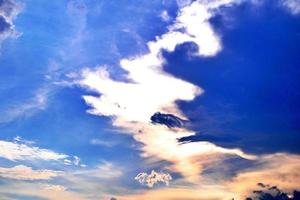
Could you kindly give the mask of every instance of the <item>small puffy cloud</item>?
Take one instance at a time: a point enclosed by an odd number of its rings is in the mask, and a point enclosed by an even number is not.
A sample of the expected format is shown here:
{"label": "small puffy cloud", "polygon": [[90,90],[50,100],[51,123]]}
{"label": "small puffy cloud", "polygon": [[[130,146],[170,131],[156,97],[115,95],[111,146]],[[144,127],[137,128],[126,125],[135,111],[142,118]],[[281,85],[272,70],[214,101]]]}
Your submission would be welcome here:
{"label": "small puffy cloud", "polygon": [[17,15],[18,15],[22,8],[22,5],[12,0],[0,0],[0,43],[4,40],[10,37],[15,37],[19,36],[19,33],[16,32],[14,26],[13,21]]}
{"label": "small puffy cloud", "polygon": [[56,161],[61,160],[69,156],[67,156],[67,155],[54,152],[54,151],[46,149],[44,149],[28,144],[21,143],[16,141],[12,142],[1,140],[0,141],[0,157],[13,161],[20,160],[52,160]]}
{"label": "small puffy cloud", "polygon": [[152,170],[150,174],[148,174],[144,172],[138,174],[134,179],[138,181],[138,182],[151,188],[156,184],[159,183],[163,183],[168,186],[169,185],[169,181],[173,180],[172,179],[171,175],[167,173],[160,173],[153,170]]}
{"label": "small puffy cloud", "polygon": [[298,0],[281,0],[281,2],[282,6],[283,6],[293,14],[296,15],[300,14],[300,1]]}
{"label": "small puffy cloud", "polygon": [[10,168],[6,168],[0,167],[0,177],[4,178],[22,180],[47,180],[52,178],[58,176],[61,172],[50,170],[45,169],[41,170],[34,170],[30,167],[29,167],[22,165],[18,165]]}

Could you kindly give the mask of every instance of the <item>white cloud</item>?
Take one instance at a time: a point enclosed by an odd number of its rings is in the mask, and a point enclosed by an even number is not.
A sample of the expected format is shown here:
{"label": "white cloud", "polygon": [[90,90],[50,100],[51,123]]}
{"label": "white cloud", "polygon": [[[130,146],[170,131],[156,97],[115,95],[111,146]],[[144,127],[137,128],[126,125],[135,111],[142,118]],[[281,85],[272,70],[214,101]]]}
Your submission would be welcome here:
{"label": "white cloud", "polygon": [[0,177],[5,178],[21,180],[47,180],[57,176],[62,172],[44,169],[42,170],[34,170],[30,167],[29,167],[22,165],[18,165],[10,168],[6,168],[0,167]]}
{"label": "white cloud", "polygon": [[36,143],[33,141],[26,140],[19,136],[17,136],[13,138],[13,142],[14,141],[18,143],[23,143],[25,144],[32,145]]}
{"label": "white cloud", "polygon": [[36,159],[45,160],[55,160],[55,161],[63,159],[69,156],[63,154],[57,153],[51,150],[41,148],[27,144],[23,144],[18,142],[12,142],[1,140],[0,141],[0,157],[2,157],[6,159],[14,161],[17,160],[38,160]]}
{"label": "white cloud", "polygon": [[73,156],[72,160],[70,160],[70,158],[62,160],[64,161],[62,162],[66,165],[73,165],[77,166],[86,167],[86,165],[81,163],[81,159],[77,156]]}
{"label": "white cloud", "polygon": [[74,160],[74,162],[73,160],[74,165],[78,166],[80,162],[80,158],[77,156],[73,156]]}
{"label": "white cloud", "polygon": [[162,11],[164,12],[161,12],[160,16],[163,21],[168,22],[171,18],[166,10]]}
{"label": "white cloud", "polygon": [[293,14],[295,15],[300,14],[300,1],[298,0],[281,0],[281,4]]}
{"label": "white cloud", "polygon": [[161,183],[163,183],[168,186],[169,185],[169,181],[173,180],[172,179],[171,175],[167,173],[159,173],[153,170],[152,170],[150,174],[148,174],[144,172],[138,174],[135,178],[138,182],[151,188],[156,184],[160,182]]}
{"label": "white cloud", "polygon": [[192,100],[203,92],[201,88],[188,82],[175,77],[163,71],[162,66],[166,62],[161,54],[161,50],[174,51],[176,45],[189,41],[194,43],[200,48],[195,56],[214,56],[220,51],[222,46],[219,38],[210,25],[209,20],[217,11],[220,6],[231,6],[234,1],[195,1],[188,6],[181,8],[174,24],[170,26],[168,32],[158,37],[153,41],[148,42],[149,53],[120,61],[121,67],[129,73],[124,76],[129,82],[116,81],[111,78],[105,67],[99,67],[95,70],[85,69],[82,74],[83,78],[79,82],[80,85],[91,90],[98,92],[101,96],[94,96],[88,95],[83,97],[85,102],[92,107],[88,112],[95,115],[107,116],[111,116],[113,120],[113,125],[126,131],[132,134],[135,140],[143,144],[141,148],[143,157],[149,158],[153,157],[170,162],[169,169],[180,173],[188,180],[192,182],[198,182],[203,166],[224,158],[226,156],[240,156],[247,159],[254,159],[256,156],[248,155],[238,149],[229,149],[220,147],[208,142],[198,142],[183,144],[178,143],[177,139],[181,137],[194,135],[195,132],[183,129],[172,130],[160,125],[154,125],[149,122],[152,115],[158,111],[173,114],[182,118],[186,118],[181,112],[175,103],[179,100],[188,101]]}
{"label": "white cloud", "polygon": [[64,159],[64,161],[63,161],[65,165],[72,165],[72,161],[68,159]]}

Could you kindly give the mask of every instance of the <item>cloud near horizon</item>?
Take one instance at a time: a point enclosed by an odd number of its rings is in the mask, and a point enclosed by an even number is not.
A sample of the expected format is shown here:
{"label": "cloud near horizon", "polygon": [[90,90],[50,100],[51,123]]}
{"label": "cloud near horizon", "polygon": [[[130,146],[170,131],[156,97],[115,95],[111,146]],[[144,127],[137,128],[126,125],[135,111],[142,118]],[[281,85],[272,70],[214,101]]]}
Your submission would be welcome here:
{"label": "cloud near horizon", "polygon": [[34,170],[30,167],[22,165],[19,165],[9,168],[0,167],[0,177],[4,178],[22,180],[48,180],[54,177],[59,176],[62,172],[50,170],[42,169],[44,170]]}
{"label": "cloud near horizon", "polygon": [[228,182],[224,183],[228,188],[231,191],[235,194],[238,194],[237,197],[239,199],[245,198],[255,190],[261,189],[257,183],[263,183],[276,186],[280,188],[284,191],[291,193],[295,190],[300,190],[300,181],[299,183],[300,175],[300,156],[292,154],[284,153],[277,153],[275,154],[265,155],[260,157],[257,161],[257,163],[254,167],[246,169],[239,173]]}

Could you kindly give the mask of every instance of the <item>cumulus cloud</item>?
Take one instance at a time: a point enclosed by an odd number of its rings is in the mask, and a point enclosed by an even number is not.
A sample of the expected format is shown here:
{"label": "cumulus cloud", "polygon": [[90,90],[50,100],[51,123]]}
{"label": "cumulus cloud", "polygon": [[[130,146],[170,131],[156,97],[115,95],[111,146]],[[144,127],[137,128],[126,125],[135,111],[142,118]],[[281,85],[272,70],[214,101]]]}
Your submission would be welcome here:
{"label": "cumulus cloud", "polygon": [[171,163],[168,169],[181,173],[186,179],[192,182],[198,182],[203,166],[228,156],[240,156],[246,159],[254,159],[256,156],[249,155],[238,149],[229,149],[220,147],[208,142],[197,142],[184,144],[178,143],[178,138],[194,135],[195,132],[182,128],[180,129],[172,130],[167,127],[151,123],[150,119],[153,114],[157,112],[168,113],[185,120],[186,118],[175,103],[179,100],[188,101],[192,100],[198,95],[204,93],[201,88],[186,81],[182,80],[164,72],[162,66],[166,61],[160,52],[164,50],[172,52],[177,45],[187,42],[193,42],[199,47],[196,56],[215,56],[222,48],[220,39],[213,29],[209,22],[221,6],[230,6],[234,4],[234,1],[226,0],[222,1],[195,1],[188,5],[181,8],[173,24],[169,26],[168,32],[147,43],[149,51],[149,53],[126,59],[120,60],[120,66],[127,71],[125,78],[128,82],[117,81],[111,78],[109,73],[105,67],[100,66],[93,70],[87,69],[82,72],[82,78],[78,83],[83,87],[101,94],[101,97],[88,95],[82,97],[91,108],[88,112],[95,115],[106,116],[112,117],[114,126],[121,128],[125,131],[132,134],[135,140],[141,143],[142,156],[148,158],[154,157]]}
{"label": "cumulus cloud", "polygon": [[295,15],[300,14],[300,1],[298,0],[281,0],[281,4],[293,14]]}
{"label": "cumulus cloud", "polygon": [[156,184],[161,183],[163,183],[168,186],[169,185],[169,181],[173,180],[172,179],[171,175],[167,173],[160,173],[153,170],[152,170],[150,174],[148,174],[144,172],[139,173],[134,179],[140,183],[147,186],[151,188]]}
{"label": "cumulus cloud", "polygon": [[17,15],[18,15],[22,8],[22,5],[12,0],[0,0],[0,43],[4,40],[10,37],[15,37],[19,36],[19,33],[15,31],[15,27],[14,26],[13,21]]}
{"label": "cumulus cloud", "polygon": [[15,142],[3,141],[5,140],[0,140],[0,157],[13,161],[20,160],[54,160],[56,161],[64,159],[64,158],[68,157],[67,155],[55,152],[51,150],[39,148],[40,147],[33,146],[29,144],[26,144],[14,141]]}
{"label": "cumulus cloud", "polygon": [[57,176],[62,172],[44,169],[42,170],[34,170],[30,167],[22,165],[18,165],[10,168],[6,168],[0,167],[0,177],[4,178],[22,180],[47,180]]}

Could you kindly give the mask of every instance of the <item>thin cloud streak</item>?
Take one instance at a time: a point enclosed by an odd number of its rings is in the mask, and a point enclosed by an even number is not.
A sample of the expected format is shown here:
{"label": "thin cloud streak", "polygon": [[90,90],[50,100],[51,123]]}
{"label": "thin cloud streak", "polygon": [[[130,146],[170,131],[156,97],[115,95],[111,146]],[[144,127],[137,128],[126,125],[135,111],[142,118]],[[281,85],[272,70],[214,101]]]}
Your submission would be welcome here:
{"label": "thin cloud streak", "polygon": [[34,146],[17,142],[12,142],[1,140],[0,141],[0,157],[13,161],[20,160],[49,160],[58,161],[68,157],[67,155],[59,153],[57,153],[51,150],[39,148],[39,147]]}
{"label": "thin cloud streak", "polygon": [[20,180],[48,180],[54,177],[59,176],[62,172],[44,169],[42,170],[34,170],[30,167],[22,165],[19,165],[9,168],[0,167],[0,177],[4,178]]}

